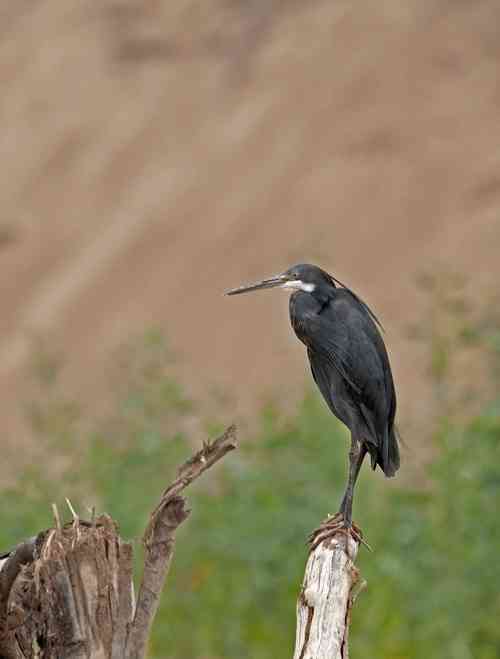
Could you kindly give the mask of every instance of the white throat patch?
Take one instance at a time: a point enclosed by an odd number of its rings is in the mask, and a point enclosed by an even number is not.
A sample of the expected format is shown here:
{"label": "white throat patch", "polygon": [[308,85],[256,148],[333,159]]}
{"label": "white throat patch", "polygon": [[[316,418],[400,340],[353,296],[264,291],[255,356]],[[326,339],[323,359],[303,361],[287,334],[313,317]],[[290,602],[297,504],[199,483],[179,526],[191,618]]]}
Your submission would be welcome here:
{"label": "white throat patch", "polygon": [[282,286],[282,288],[286,289],[299,290],[304,292],[311,293],[315,290],[315,285],[311,283],[306,283],[299,280],[292,280],[285,282]]}

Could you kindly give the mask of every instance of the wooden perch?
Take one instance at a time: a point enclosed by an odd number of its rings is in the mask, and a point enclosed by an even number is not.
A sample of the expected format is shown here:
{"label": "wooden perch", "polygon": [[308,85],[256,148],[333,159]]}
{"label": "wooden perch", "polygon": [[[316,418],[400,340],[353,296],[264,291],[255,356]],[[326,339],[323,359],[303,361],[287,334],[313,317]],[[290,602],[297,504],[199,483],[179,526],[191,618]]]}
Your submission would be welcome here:
{"label": "wooden perch", "polygon": [[236,447],[235,430],[232,426],[212,443],[207,444],[180,468],[177,479],[166,489],[153,513],[143,538],[145,553],[143,574],[136,606],[132,577],[133,547],[119,537],[116,524],[105,514],[89,521],[80,520],[68,501],[74,519],[71,523],[61,526],[58,510],[54,509],[55,527],[20,545],[0,559],[0,659],[143,659],[146,655],[148,639],[173,553],[176,529],[190,514],[180,493],[205,471]]}
{"label": "wooden perch", "polygon": [[348,637],[351,609],[356,596],[366,584],[361,579],[358,571],[354,564],[359,545],[358,541],[344,532],[338,532],[332,536],[313,546],[307,562],[304,579],[297,604],[297,623],[294,659],[348,659]]}

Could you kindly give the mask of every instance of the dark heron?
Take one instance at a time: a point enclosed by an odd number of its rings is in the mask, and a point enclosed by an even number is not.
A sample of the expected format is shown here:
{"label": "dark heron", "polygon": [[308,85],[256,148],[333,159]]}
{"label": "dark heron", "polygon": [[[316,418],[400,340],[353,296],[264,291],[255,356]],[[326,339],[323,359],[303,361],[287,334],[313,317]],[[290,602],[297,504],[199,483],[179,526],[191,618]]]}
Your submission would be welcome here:
{"label": "dark heron", "polygon": [[394,476],[400,464],[397,434],[395,426],[396,396],[388,355],[379,329],[380,323],[368,306],[352,291],[328,273],[314,265],[299,264],[281,274],[254,284],[237,288],[227,293],[233,295],[264,289],[279,287],[292,291],[289,303],[291,324],[298,338],[306,347],[314,380],[332,413],[348,427],[351,434],[350,462],[347,486],[334,524],[352,530],[352,503],[355,484],[365,456],[369,453],[372,468],[379,466],[387,477]]}

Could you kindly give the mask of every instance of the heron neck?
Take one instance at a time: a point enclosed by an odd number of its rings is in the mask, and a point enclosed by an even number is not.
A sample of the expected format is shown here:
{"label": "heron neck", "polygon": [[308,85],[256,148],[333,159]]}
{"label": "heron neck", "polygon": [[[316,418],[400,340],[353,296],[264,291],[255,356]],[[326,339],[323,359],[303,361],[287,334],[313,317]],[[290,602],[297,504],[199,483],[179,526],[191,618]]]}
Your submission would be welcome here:
{"label": "heron neck", "polygon": [[334,297],[336,289],[329,286],[317,286],[311,294],[319,304],[322,308],[328,304]]}

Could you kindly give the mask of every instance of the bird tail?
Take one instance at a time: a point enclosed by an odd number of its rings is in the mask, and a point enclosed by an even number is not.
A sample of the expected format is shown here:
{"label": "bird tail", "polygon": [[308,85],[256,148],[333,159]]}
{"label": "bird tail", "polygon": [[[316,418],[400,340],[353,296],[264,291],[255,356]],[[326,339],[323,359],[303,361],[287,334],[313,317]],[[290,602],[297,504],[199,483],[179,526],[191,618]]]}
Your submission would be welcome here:
{"label": "bird tail", "polygon": [[387,477],[394,477],[400,466],[399,441],[399,434],[397,429],[393,424],[393,426],[384,438],[382,454],[379,458],[379,464],[384,473]]}

